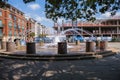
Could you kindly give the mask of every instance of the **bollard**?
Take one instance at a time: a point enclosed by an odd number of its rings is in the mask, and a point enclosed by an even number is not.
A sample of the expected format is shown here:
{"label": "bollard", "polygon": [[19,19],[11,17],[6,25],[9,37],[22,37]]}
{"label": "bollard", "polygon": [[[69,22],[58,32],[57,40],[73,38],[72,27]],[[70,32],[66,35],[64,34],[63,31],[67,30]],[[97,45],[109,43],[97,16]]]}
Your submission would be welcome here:
{"label": "bollard", "polygon": [[1,49],[6,49],[6,42],[2,41],[1,44]]}
{"label": "bollard", "polygon": [[67,43],[65,42],[58,42],[58,54],[67,54]]}
{"label": "bollard", "polygon": [[106,41],[100,41],[100,50],[104,50],[102,51],[107,50],[107,48],[108,42]]}
{"label": "bollard", "polygon": [[44,42],[42,40],[39,44],[41,45],[39,46],[43,46],[44,44]]}
{"label": "bollard", "polygon": [[27,42],[26,49],[26,53],[29,54],[36,54],[36,49],[35,42]]}
{"label": "bollard", "polygon": [[15,46],[14,42],[7,42],[6,45],[6,51],[9,52],[14,52],[15,50]]}
{"label": "bollard", "polygon": [[79,43],[79,40],[74,41],[76,42],[76,45],[79,45],[80,41]]}
{"label": "bollard", "polygon": [[95,50],[95,43],[93,42],[86,42],[86,52],[94,52]]}
{"label": "bollard", "polygon": [[96,49],[100,49],[100,41],[96,41]]}

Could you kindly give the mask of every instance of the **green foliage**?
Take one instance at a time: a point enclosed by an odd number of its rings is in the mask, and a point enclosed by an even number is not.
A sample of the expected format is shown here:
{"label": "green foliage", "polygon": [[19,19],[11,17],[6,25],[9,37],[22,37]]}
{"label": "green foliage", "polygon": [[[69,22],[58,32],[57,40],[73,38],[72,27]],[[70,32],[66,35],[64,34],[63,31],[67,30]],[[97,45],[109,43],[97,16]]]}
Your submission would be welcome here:
{"label": "green foliage", "polygon": [[120,5],[119,7],[120,3],[119,2],[120,0],[58,0],[60,1],[56,0],[46,0],[45,6],[46,10],[46,16],[47,18],[51,18],[55,21],[57,21],[58,18],[62,17],[66,19],[70,19],[75,20],[78,18],[80,19],[84,19],[92,21],[96,20],[95,19],[95,14],[98,13],[105,13],[107,11],[111,12],[112,17],[114,15],[115,15],[116,12],[119,8],[120,10]]}
{"label": "green foliage", "polygon": [[[95,14],[99,13],[102,14],[108,11],[109,12],[111,13],[111,16],[115,15],[116,13],[120,8],[120,0],[46,0],[45,3],[45,9],[46,17],[53,20],[53,21],[57,21],[58,18],[72,19],[73,21],[77,19],[77,18],[80,19],[84,19],[90,21],[88,20],[93,21],[97,18],[95,18]],[[25,4],[26,3],[27,3],[35,1],[36,0],[23,0]]]}
{"label": "green foliage", "polygon": [[35,33],[33,32],[29,34],[31,35],[29,36],[34,37],[35,35]]}
{"label": "green foliage", "polygon": [[6,6],[8,6],[6,2],[9,0],[0,0],[0,8],[6,8]]}
{"label": "green foliage", "polygon": [[36,0],[23,0],[24,3],[28,3]]}
{"label": "green foliage", "polygon": [[39,37],[43,38],[41,37],[46,37],[48,35],[46,34],[39,34]]}

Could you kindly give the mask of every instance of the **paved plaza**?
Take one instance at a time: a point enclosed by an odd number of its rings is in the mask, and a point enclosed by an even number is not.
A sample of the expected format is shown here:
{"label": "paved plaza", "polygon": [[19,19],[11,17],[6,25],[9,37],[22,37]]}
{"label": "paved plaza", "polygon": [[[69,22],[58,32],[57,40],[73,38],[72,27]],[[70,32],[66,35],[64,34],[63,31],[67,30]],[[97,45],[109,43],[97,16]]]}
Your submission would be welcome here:
{"label": "paved plaza", "polygon": [[[67,61],[69,60],[59,61],[40,61],[24,60],[12,59],[8,59],[0,58],[0,80],[120,80],[120,55],[118,51],[118,54],[111,56],[105,57],[101,59],[97,59],[83,60],[73,60]],[[109,46],[111,46],[115,47],[115,49],[119,50],[120,43],[110,43]]]}
{"label": "paved plaza", "polygon": [[106,57],[102,59],[83,60],[65,61],[35,61],[23,60],[1,59],[0,64],[0,80],[120,80],[120,54],[116,54],[118,55]]}

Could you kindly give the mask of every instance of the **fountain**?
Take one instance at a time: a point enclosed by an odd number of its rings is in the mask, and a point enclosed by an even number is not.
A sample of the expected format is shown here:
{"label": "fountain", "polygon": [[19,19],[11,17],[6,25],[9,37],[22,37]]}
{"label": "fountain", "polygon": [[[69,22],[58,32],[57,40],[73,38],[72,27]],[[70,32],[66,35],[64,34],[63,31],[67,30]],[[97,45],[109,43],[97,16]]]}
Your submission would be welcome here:
{"label": "fountain", "polygon": [[[101,48],[100,46],[99,50],[100,48],[103,50],[97,51],[96,50],[94,51],[95,46],[93,41],[90,42],[90,41],[89,41],[85,43],[84,42],[84,47],[81,47],[83,43],[82,43],[79,45],[74,45],[74,44],[71,46],[70,46],[67,44],[66,44],[65,40],[66,42],[66,37],[65,33],[68,31],[74,32],[72,33],[75,34],[82,36],[80,37],[84,37],[78,32],[78,30],[86,33],[90,35],[91,37],[91,41],[92,39],[93,35],[89,33],[86,31],[79,29],[75,28],[77,29],[68,29],[62,32],[58,35],[47,36],[50,40],[51,38],[51,43],[45,43],[45,45],[43,46],[39,46],[33,50],[36,50],[37,48],[37,52],[33,51],[36,53],[34,54],[32,54],[31,51],[29,50],[31,50],[29,47],[28,51],[30,51],[30,52],[27,52],[31,54],[29,55],[28,53],[26,56],[26,52],[25,54],[18,54],[21,52],[15,53],[13,54],[15,55],[11,55],[9,56],[13,56],[9,58],[13,58],[17,59],[16,58],[24,60],[23,59],[39,60],[67,60],[82,59],[89,59],[87,58],[91,59],[95,58],[102,57],[106,56],[106,53],[108,53],[107,55],[115,54],[113,52],[109,51],[106,50],[107,46],[107,43],[105,42],[100,43]],[[33,48],[36,45],[32,45]],[[79,51],[82,49],[84,49],[83,51]],[[22,55],[18,57],[15,57],[19,55]],[[87,49],[85,52],[85,48]],[[72,49],[71,51],[69,50]],[[2,56],[5,57],[7,56]],[[61,44],[58,44],[59,43]]]}
{"label": "fountain", "polygon": [[[93,34],[87,31],[77,28],[71,28],[73,29],[68,29],[63,31],[60,33],[56,35],[47,36],[47,38],[48,38],[52,41],[49,43],[47,43],[43,46],[40,48],[56,48],[59,41],[60,42],[65,42],[66,41],[66,37],[65,33],[70,31],[71,33],[72,31],[73,35],[80,35],[83,39],[83,37],[79,31],[84,32],[87,34],[88,34],[92,37],[89,38],[92,40]],[[67,44],[67,48],[72,48],[74,47]]]}
{"label": "fountain", "polygon": [[52,41],[49,43],[47,43],[43,46],[40,48],[56,48],[59,41],[60,42],[65,42],[66,40],[66,36],[64,35],[51,35],[53,36],[48,36],[46,37]]}

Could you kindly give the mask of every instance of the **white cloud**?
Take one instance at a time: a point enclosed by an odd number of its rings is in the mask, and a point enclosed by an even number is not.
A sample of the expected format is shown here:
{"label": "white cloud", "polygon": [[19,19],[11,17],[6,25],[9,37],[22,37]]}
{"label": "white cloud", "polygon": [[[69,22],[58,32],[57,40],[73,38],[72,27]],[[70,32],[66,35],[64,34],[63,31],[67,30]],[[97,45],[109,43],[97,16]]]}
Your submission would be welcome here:
{"label": "white cloud", "polygon": [[113,16],[112,17],[110,12],[106,12],[105,14],[100,14],[96,16],[98,20],[99,19],[103,19],[114,18],[119,18],[120,16],[120,11],[118,12]]}
{"label": "white cloud", "polygon": [[97,14],[96,18],[98,19],[102,19],[105,18],[103,19],[108,18],[111,16],[110,12],[107,12],[103,14]]}
{"label": "white cloud", "polygon": [[38,22],[41,23],[41,24],[46,26],[47,27],[52,27],[54,23],[52,23],[54,22],[50,19],[45,18],[47,17],[41,16],[36,15],[34,19]]}
{"label": "white cloud", "polygon": [[33,15],[32,13],[28,13],[26,12],[25,16],[29,17],[27,18],[32,18],[43,25],[45,25],[47,27],[52,27],[54,23],[53,22],[51,19],[48,19],[44,16],[40,16],[36,14]]}
{"label": "white cloud", "polygon": [[103,17],[108,18],[112,15],[111,14],[110,12],[106,12],[106,13],[102,15]]}
{"label": "white cloud", "polygon": [[120,11],[119,10],[116,14],[116,15],[113,16],[115,17],[120,17]]}
{"label": "white cloud", "polygon": [[51,20],[44,17],[43,17],[36,15],[35,17],[35,21],[36,20],[39,22],[45,22],[43,21],[48,22],[53,22]]}
{"label": "white cloud", "polygon": [[40,8],[40,5],[38,4],[31,4],[27,6],[33,10],[36,10]]}

